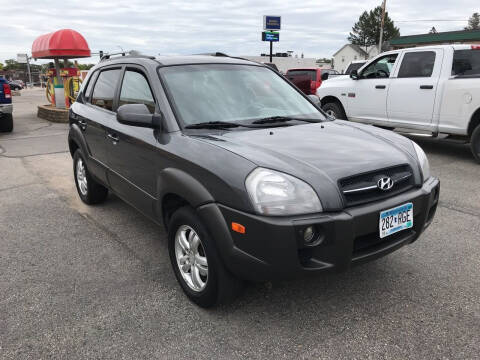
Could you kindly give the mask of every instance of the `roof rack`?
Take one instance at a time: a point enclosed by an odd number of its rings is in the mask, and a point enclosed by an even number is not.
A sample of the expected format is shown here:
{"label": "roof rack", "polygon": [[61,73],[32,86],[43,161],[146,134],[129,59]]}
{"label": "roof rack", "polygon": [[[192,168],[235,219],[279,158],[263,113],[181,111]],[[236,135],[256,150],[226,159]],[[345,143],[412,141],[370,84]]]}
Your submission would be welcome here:
{"label": "roof rack", "polygon": [[156,58],[153,56],[143,55],[137,52],[138,51],[131,50],[133,51],[122,52],[112,53],[106,54],[101,57],[100,62],[111,59],[112,56],[115,56],[115,58],[125,57],[132,58],[146,58],[154,60]]}

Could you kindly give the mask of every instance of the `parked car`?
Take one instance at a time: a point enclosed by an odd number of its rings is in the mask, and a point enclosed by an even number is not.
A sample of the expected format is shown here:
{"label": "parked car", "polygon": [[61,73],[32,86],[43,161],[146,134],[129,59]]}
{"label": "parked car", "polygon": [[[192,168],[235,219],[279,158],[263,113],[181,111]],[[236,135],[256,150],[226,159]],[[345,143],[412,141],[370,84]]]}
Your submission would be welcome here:
{"label": "parked car", "polygon": [[383,53],[361,68],[360,72],[354,71],[349,76],[331,79],[317,90],[323,109],[333,117],[380,126],[391,129],[398,127],[412,132],[425,131],[436,137],[440,135],[470,143],[473,155],[480,163],[480,45],[440,45],[435,46],[411,48]]}
{"label": "parked car", "polygon": [[8,81],[8,83],[10,86],[11,90],[21,90],[23,87],[18,83],[14,81]]}
{"label": "parked car", "polygon": [[338,74],[338,72],[332,69],[310,68],[303,68],[301,69],[291,69],[287,70],[286,75],[287,78],[307,95],[315,95],[317,89],[321,86],[322,82],[322,75],[325,79],[325,74]]}
{"label": "parked car", "polygon": [[9,86],[8,81],[1,77],[0,78],[0,132],[11,132],[13,129],[13,118],[12,114],[13,110],[10,84]]}
{"label": "parked car", "polygon": [[85,204],[95,204],[105,201],[110,191],[167,229],[169,253],[174,272],[185,294],[198,305],[208,307],[234,298],[244,280],[259,281],[288,278],[306,274],[345,270],[351,266],[378,258],[416,240],[433,219],[439,198],[439,180],[430,175],[427,157],[420,147],[410,140],[392,132],[360,124],[329,120],[313,101],[275,71],[264,65],[236,58],[203,56],[150,58],[137,56],[124,56],[102,61],[91,70],[69,112],[70,126],[68,140],[78,194]]}

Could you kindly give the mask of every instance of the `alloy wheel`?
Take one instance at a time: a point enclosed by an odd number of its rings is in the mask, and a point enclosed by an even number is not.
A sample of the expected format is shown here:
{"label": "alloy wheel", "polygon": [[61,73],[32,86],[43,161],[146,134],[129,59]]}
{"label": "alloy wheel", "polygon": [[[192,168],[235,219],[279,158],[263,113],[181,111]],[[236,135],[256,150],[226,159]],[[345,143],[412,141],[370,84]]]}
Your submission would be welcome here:
{"label": "alloy wheel", "polygon": [[182,277],[190,289],[196,292],[200,292],[206,287],[208,279],[208,264],[205,251],[201,239],[194,229],[187,225],[183,225],[178,228],[175,237],[175,255],[178,268]]}
{"label": "alloy wheel", "polygon": [[82,195],[85,196],[87,195],[88,187],[87,188],[88,183],[87,182],[86,171],[85,166],[82,159],[80,158],[79,158],[76,165],[76,176],[79,189]]}

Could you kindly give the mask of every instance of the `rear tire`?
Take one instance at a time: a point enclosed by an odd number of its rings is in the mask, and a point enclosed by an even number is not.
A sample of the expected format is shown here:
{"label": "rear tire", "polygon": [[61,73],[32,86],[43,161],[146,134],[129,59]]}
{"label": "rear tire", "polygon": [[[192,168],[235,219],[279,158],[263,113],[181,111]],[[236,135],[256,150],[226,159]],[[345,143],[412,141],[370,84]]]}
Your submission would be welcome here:
{"label": "rear tire", "polygon": [[335,102],[330,102],[322,106],[322,109],[329,115],[335,118],[336,119],[343,120],[347,120],[347,117],[343,108],[339,103]]}
{"label": "rear tire", "polygon": [[242,289],[242,282],[231,274],[225,267],[219,255],[214,241],[193,208],[185,206],[176,211],[171,217],[168,228],[168,244],[170,259],[175,275],[183,290],[189,299],[200,307],[207,308],[220,304],[228,303],[234,300]]}
{"label": "rear tire", "polygon": [[12,114],[6,114],[1,118],[0,119],[0,132],[12,132],[13,130],[13,118]]}
{"label": "rear tire", "polygon": [[86,204],[90,205],[97,204],[101,203],[105,201],[108,195],[108,189],[93,179],[88,170],[86,163],[85,158],[81,150],[77,149],[74,154],[73,160],[73,164],[74,176],[77,191],[82,201]]}
{"label": "rear tire", "polygon": [[471,136],[470,143],[471,150],[474,157],[479,164],[480,162],[480,125],[477,125],[477,126],[474,130]]}

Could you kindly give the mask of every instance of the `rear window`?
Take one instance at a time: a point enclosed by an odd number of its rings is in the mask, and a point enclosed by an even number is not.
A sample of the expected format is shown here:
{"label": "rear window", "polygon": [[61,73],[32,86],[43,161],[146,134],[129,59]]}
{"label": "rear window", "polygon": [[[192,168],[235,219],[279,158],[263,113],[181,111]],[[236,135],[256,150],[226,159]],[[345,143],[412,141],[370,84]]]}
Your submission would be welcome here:
{"label": "rear window", "polygon": [[455,50],[454,53],[452,69],[452,75],[460,77],[476,77],[480,76],[480,50]]}
{"label": "rear window", "polygon": [[98,79],[95,84],[91,101],[92,104],[105,109],[112,111],[113,109],[113,102],[116,88],[119,80],[119,76],[121,71],[120,69],[104,70],[99,74]]}
{"label": "rear window", "polygon": [[409,52],[404,55],[398,75],[398,78],[425,77],[431,77],[434,68],[436,53],[433,51],[417,51],[413,52]]}
{"label": "rear window", "polygon": [[309,77],[311,81],[316,81],[316,71],[314,70],[290,70],[287,72],[287,76],[307,76]]}

